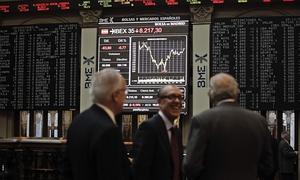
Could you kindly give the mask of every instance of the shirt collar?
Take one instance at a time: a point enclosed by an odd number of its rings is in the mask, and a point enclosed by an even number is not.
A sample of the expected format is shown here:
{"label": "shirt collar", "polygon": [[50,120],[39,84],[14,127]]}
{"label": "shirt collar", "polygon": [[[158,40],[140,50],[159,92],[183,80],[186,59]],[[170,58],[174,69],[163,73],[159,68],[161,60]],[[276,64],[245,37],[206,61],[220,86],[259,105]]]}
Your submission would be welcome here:
{"label": "shirt collar", "polygon": [[161,117],[163,120],[167,130],[168,130],[173,127],[173,125],[169,120],[164,114],[162,111],[159,111],[158,113]]}
{"label": "shirt collar", "polygon": [[96,105],[97,105],[103,109],[109,116],[114,124],[117,125],[114,114],[109,108],[99,103],[96,103]]}

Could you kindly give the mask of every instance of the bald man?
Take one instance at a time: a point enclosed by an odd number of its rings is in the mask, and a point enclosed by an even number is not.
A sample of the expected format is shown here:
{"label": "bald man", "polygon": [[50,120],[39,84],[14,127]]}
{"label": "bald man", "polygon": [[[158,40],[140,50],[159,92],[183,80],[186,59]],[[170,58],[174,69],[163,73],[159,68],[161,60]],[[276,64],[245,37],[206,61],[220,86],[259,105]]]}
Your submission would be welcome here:
{"label": "bald man", "polygon": [[195,180],[257,180],[258,176],[263,177],[267,176],[272,172],[273,168],[272,152],[270,144],[270,136],[265,119],[260,115],[254,112],[242,108],[238,105],[239,89],[238,84],[234,78],[228,74],[221,73],[211,77],[210,84],[209,97],[214,107],[197,115],[192,118],[192,122],[189,139],[186,150],[187,154],[183,164],[184,170],[188,178]]}
{"label": "bald man", "polygon": [[180,132],[177,127],[174,127],[174,122],[180,115],[182,104],[182,94],[180,89],[174,85],[166,85],[160,89],[158,96],[158,101],[160,109],[159,112],[150,119],[142,123],[137,131],[133,148],[134,155],[133,166],[135,180],[182,180],[181,161],[182,163],[182,145]]}

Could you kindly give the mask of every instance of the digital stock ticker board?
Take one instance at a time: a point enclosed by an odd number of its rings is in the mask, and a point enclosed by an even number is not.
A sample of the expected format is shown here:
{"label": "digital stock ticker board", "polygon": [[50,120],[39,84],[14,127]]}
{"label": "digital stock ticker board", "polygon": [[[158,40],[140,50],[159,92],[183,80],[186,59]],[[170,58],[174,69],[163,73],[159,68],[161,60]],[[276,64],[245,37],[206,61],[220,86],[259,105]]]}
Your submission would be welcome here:
{"label": "digital stock ticker board", "polygon": [[39,25],[13,26],[4,26],[0,28],[0,110],[7,110],[58,109],[75,109],[79,107],[80,83],[80,59],[79,55],[80,35],[80,28],[78,24],[41,24]]}
{"label": "digital stock ticker board", "polygon": [[187,112],[186,104],[187,84],[188,34],[189,30],[188,26],[189,22],[186,20],[180,20],[180,17],[135,17],[133,18],[121,18],[117,20],[113,18],[109,18],[99,22],[98,41],[98,70],[110,67],[118,69],[127,81],[128,91],[127,99],[124,105],[124,110],[131,112],[155,112],[159,109],[157,101],[157,94],[159,90],[163,85],[174,84],[178,86],[182,91],[184,95],[183,112]]}
{"label": "digital stock ticker board", "polygon": [[211,74],[213,75],[219,72],[224,72],[232,74],[237,80],[241,89],[240,100],[241,105],[250,109],[257,110],[284,110],[299,109],[300,101],[300,65],[299,61],[300,57],[300,17],[291,17],[260,17],[238,18],[226,18],[214,19],[211,30]]}
{"label": "digital stock ticker board", "polygon": [[256,5],[259,7],[263,5],[277,4],[282,5],[299,5],[300,0],[75,0],[23,0],[4,0],[0,2],[0,15],[11,15],[33,13],[47,13],[51,12],[60,13],[82,10],[95,10],[105,8],[128,8],[126,7],[135,8],[166,8],[187,7],[191,5],[208,5],[221,6],[226,5],[230,6],[235,5]]}

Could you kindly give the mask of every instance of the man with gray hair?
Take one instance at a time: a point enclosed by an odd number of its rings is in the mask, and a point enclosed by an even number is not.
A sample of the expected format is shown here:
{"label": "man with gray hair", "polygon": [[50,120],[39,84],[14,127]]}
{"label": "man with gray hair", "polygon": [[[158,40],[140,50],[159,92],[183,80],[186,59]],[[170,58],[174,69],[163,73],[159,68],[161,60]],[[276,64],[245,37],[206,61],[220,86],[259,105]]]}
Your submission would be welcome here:
{"label": "man with gray hair", "polygon": [[93,76],[91,91],[92,99],[94,104],[88,109],[83,112],[76,117],[69,128],[67,137],[66,158],[64,170],[65,179],[84,180],[127,180],[131,178],[130,163],[127,157],[125,147],[123,143],[121,133],[116,124],[115,115],[121,112],[126,96],[126,81],[116,69],[108,68],[95,73],[94,78]]}
{"label": "man with gray hair", "polygon": [[237,82],[230,74],[220,73],[213,76],[210,80],[210,85],[209,96],[214,107],[199,114],[193,117],[191,127],[189,139],[186,150],[186,157],[183,164],[184,171],[187,177],[194,180],[257,180],[258,176],[265,177],[271,173],[273,169],[272,151],[270,144],[270,136],[265,119],[260,115],[254,112],[244,109],[238,105],[238,99],[240,91]]}

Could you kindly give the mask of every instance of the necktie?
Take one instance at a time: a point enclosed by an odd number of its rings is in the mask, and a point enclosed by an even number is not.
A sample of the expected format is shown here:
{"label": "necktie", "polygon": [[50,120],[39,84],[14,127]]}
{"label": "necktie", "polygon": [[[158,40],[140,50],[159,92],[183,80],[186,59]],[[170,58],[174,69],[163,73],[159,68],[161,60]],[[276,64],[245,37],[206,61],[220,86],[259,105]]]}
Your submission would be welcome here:
{"label": "necktie", "polygon": [[178,140],[179,136],[178,138],[176,131],[176,128],[172,127],[171,130],[171,149],[172,153],[173,167],[173,180],[180,180],[180,157],[178,144]]}

